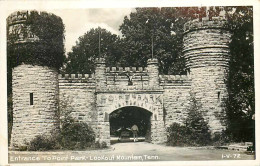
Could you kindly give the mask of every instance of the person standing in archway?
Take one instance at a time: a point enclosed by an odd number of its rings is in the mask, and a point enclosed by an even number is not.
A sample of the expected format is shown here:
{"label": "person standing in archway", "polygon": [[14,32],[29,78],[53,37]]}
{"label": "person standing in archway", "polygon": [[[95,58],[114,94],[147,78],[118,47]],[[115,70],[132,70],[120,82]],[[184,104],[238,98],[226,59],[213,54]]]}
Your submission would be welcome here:
{"label": "person standing in archway", "polygon": [[138,130],[138,126],[134,124],[131,128],[132,132],[133,132],[134,142],[138,141],[138,134],[137,136]]}

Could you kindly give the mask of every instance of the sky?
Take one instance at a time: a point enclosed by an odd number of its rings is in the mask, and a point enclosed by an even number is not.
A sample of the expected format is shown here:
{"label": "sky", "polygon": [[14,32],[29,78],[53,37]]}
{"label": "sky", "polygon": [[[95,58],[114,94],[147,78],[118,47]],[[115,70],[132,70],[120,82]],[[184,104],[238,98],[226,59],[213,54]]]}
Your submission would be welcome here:
{"label": "sky", "polygon": [[50,10],[46,11],[49,12],[61,17],[65,26],[65,45],[66,53],[70,51],[71,51],[72,46],[74,46],[79,37],[83,35],[92,28],[96,28],[99,26],[105,29],[106,29],[112,33],[117,35],[121,35],[121,32],[119,31],[119,27],[123,22],[123,20],[125,16],[129,16],[131,12],[135,11],[135,9],[133,8],[92,8],[90,9],[70,9],[54,10]]}

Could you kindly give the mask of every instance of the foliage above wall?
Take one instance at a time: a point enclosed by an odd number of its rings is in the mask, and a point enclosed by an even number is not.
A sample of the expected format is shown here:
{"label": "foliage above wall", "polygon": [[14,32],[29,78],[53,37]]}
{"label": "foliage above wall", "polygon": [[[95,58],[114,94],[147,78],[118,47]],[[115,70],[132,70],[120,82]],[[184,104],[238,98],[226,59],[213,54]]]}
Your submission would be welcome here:
{"label": "foliage above wall", "polygon": [[[68,57],[66,63],[65,72],[68,73],[89,73],[89,74],[94,72],[95,64],[95,58],[101,57],[105,57],[107,65],[109,65],[114,66],[116,62],[118,62],[120,58],[121,54],[120,50],[121,50],[119,41],[119,37],[116,35],[112,34],[106,30],[99,27],[100,28],[92,29],[79,38],[75,46],[73,46],[72,51],[68,53]],[[99,46],[100,43],[100,47]]]}
{"label": "foliage above wall", "polygon": [[[12,68],[22,63],[42,65],[52,67],[59,69],[62,65],[65,58],[64,53],[64,25],[61,18],[52,14],[44,12],[31,11],[26,13],[27,19],[20,23],[14,22],[8,22],[9,24],[7,28],[8,32],[7,37],[7,48],[8,66]],[[18,17],[20,12],[17,12]]]}
{"label": "foliage above wall", "polygon": [[[182,56],[182,44],[183,24],[189,20],[195,19],[202,20],[202,18],[208,16],[209,21],[218,16],[226,18],[228,22],[227,26],[233,34],[230,46],[231,53],[230,66],[230,73],[227,82],[229,94],[226,111],[228,116],[230,131],[234,135],[240,140],[253,138],[253,134],[254,124],[251,119],[255,112],[254,73],[253,16],[253,7],[247,6],[243,6],[233,7],[226,6],[224,7],[194,7],[160,8],[137,8],[136,11],[131,13],[129,17],[125,17],[120,29],[122,36],[112,48],[116,48],[117,52],[108,53],[115,56],[115,59],[107,60],[109,64],[119,64],[122,66],[146,66],[147,59],[152,57],[151,45],[153,37],[154,48],[153,51],[153,56],[159,59],[159,69],[161,74],[181,74],[185,73],[185,62]],[[78,65],[83,67],[74,73],[84,71],[84,66],[93,66],[93,62],[85,63],[85,61],[77,61]],[[82,44],[78,44],[74,47],[79,47],[86,48]],[[72,55],[76,54],[73,49],[70,59],[73,59]],[[96,39],[96,44],[90,43],[93,45],[99,45]],[[244,125],[237,125],[243,121]],[[250,128],[242,126],[250,126]],[[68,67],[68,72],[71,72]]]}

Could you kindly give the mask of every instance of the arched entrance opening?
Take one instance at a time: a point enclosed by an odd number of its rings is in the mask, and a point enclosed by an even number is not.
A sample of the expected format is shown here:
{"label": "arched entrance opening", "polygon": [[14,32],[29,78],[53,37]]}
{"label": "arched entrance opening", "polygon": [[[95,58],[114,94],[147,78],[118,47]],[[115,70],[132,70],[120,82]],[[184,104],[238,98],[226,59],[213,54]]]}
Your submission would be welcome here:
{"label": "arched entrance opening", "polygon": [[131,128],[134,124],[138,126],[138,141],[143,141],[150,142],[151,140],[151,121],[152,113],[149,111],[145,109],[139,107],[133,106],[126,106],[128,107],[123,107],[116,110],[110,113],[109,117],[110,127],[110,133],[111,143],[124,142],[132,142],[133,140],[133,134],[131,130]]}

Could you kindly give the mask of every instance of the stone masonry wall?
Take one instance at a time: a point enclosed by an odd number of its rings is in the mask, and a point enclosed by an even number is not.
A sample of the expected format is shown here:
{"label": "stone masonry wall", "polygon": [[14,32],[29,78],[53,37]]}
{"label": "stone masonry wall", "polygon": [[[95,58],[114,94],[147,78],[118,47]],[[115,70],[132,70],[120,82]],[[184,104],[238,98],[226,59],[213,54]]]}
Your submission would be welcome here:
{"label": "stone masonry wall", "polygon": [[[31,141],[35,136],[44,134],[49,135],[51,134],[51,131],[57,129],[58,126],[56,112],[58,108],[58,102],[57,104],[58,95],[58,91],[57,72],[47,67],[27,65],[22,64],[13,69],[13,78],[12,82],[13,86],[13,125],[11,143],[11,147],[22,146]],[[30,105],[30,93],[33,93],[33,105]]]}
{"label": "stone masonry wall", "polygon": [[171,124],[175,122],[177,123],[184,124],[184,120],[186,119],[187,114],[186,109],[189,105],[189,101],[191,84],[191,79],[189,75],[160,75],[160,85],[164,87],[163,100],[164,101],[165,125],[166,128],[170,126]]}
{"label": "stone masonry wall", "polygon": [[[97,99],[96,104],[97,113],[97,117],[98,141],[103,142],[103,141],[110,145],[110,133],[109,122],[108,117],[111,112],[121,107],[128,106],[134,106],[144,108],[152,112],[151,127],[151,141],[154,143],[160,143],[165,142],[166,138],[163,117],[163,107],[162,102],[157,95],[162,96],[163,89],[159,85],[158,61],[155,59],[149,60],[148,66],[146,68],[138,67],[117,67],[110,67],[105,70],[105,65],[104,60],[101,58],[96,61],[97,66],[95,72],[96,81],[97,87],[96,91]],[[160,105],[157,101],[161,101]],[[130,99],[132,96],[133,100]],[[116,101],[114,100],[119,99]]]}
{"label": "stone masonry wall", "polygon": [[[128,88],[137,89],[148,89],[148,81],[149,77],[148,76],[147,69],[142,67],[107,67],[106,70],[106,89],[111,90],[130,89]],[[132,82],[132,84],[131,86],[127,85],[129,84],[129,78]]]}
{"label": "stone masonry wall", "polygon": [[225,129],[225,113],[223,109],[223,103],[228,94],[226,84],[230,54],[229,45],[231,34],[228,29],[225,28],[225,20],[215,17],[211,22],[207,18],[203,18],[202,21],[194,20],[189,22],[185,24],[184,29],[185,31],[183,39],[184,47],[183,51],[186,61],[186,65],[190,70],[191,80],[191,91],[195,96],[195,97],[202,105],[202,110],[205,118],[208,122],[210,129],[213,132],[211,133],[220,132]]}
{"label": "stone masonry wall", "polygon": [[95,104],[96,102],[95,90],[96,86],[95,83],[94,75],[84,74],[73,74],[69,75],[67,74],[65,75],[59,75],[59,90],[60,108],[62,109],[63,106],[65,106],[70,110],[72,111],[71,114],[74,119],[80,122],[84,122],[88,123],[95,131],[95,122],[97,117],[96,112]]}
{"label": "stone masonry wall", "polygon": [[227,98],[228,92],[227,94],[227,89],[226,85],[224,81],[226,73],[226,70],[222,67],[210,66],[208,67],[200,68],[196,68],[192,70],[194,74],[192,76],[192,90],[191,92],[195,94],[197,100],[202,104],[205,118],[209,125],[211,131],[214,132],[221,132],[225,127],[225,113],[223,109],[223,105],[222,105],[225,98]]}
{"label": "stone masonry wall", "polygon": [[[107,67],[105,73],[105,84],[103,85],[106,89],[111,90],[121,90],[130,89],[134,90],[147,89],[147,90],[152,89],[160,89],[159,86],[159,77],[158,64],[158,60],[156,59],[149,59],[147,63],[147,67]],[[96,76],[101,74],[99,71],[101,70],[99,66],[98,67],[98,74],[96,71]],[[132,85],[129,85],[129,81],[131,81]]]}

